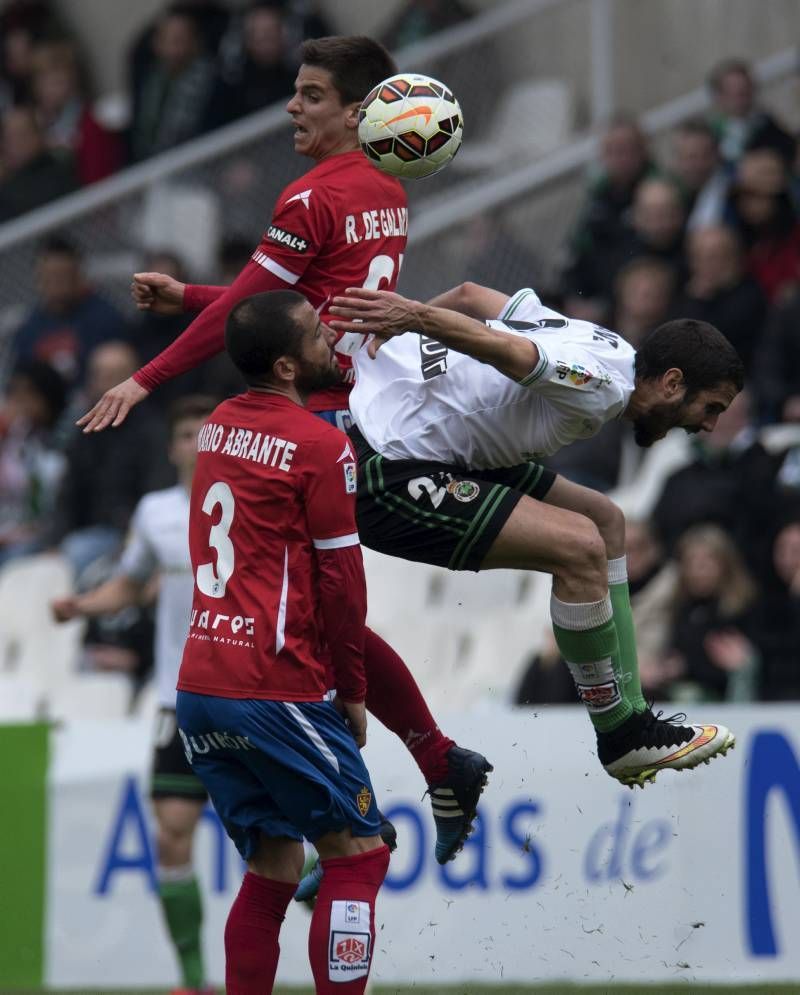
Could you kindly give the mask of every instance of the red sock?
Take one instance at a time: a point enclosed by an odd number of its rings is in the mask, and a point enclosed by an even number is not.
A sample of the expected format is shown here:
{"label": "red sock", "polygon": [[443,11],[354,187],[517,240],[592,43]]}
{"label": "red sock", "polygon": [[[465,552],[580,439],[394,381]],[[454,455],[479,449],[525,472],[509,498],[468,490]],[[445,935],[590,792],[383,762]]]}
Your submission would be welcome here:
{"label": "red sock", "polygon": [[296,884],[280,882],[247,872],[244,876],[240,890],[230,910],[225,930],[226,974],[226,995],[269,995],[272,991],[280,951],[278,939],[281,926],[289,903],[296,889]]}
{"label": "red sock", "polygon": [[454,745],[454,741],[444,736],[433,718],[413,676],[399,655],[375,632],[368,628],[365,630],[364,661],[367,682],[366,709],[402,740],[413,757],[428,784],[436,784],[447,776],[447,752]]}
{"label": "red sock", "polygon": [[367,984],[375,939],[375,901],[389,866],[389,848],[382,846],[368,852],[348,857],[322,860],[323,875],[312,918],[309,935],[309,956],[315,983],[316,995],[362,995]]}

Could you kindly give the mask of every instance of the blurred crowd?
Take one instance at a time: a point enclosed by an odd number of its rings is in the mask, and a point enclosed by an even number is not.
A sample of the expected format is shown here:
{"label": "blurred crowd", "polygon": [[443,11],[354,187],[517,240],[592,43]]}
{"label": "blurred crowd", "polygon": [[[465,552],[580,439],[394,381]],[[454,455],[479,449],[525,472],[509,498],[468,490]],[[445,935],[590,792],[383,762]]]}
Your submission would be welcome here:
{"label": "blurred crowd", "polygon": [[[312,0],[242,0],[234,4],[220,0],[179,0],[165,4],[162,13],[133,39],[126,54],[126,91],[113,98],[95,93],[79,40],[60,19],[51,0],[11,0],[0,9],[0,223],[204,133],[288,98],[292,94],[301,41],[333,33],[333,28]],[[469,16],[467,8],[451,0],[406,0],[384,32],[383,40],[393,47],[414,41]]]}
{"label": "blurred crowd", "polygon": [[[683,123],[670,134],[666,157],[658,160],[634,117],[616,116],[601,135],[599,156],[566,250],[566,262],[552,302],[567,313],[614,329],[635,345],[662,322],[680,316],[712,322],[734,343],[745,364],[748,384],[712,432],[687,439],[680,466],[665,477],[647,520],[629,520],[627,551],[644,686],[655,699],[800,699],[800,167],[796,137],[761,107],[750,66],[733,58],[717,65],[709,77],[711,104],[708,114]],[[552,462],[555,468],[576,481],[607,491],[618,485],[626,460],[640,461],[622,424],[606,427],[597,440],[567,447]],[[569,701],[574,693],[553,645],[533,659],[516,693],[520,702]]]}
{"label": "blurred crowd", "polygon": [[[558,285],[549,289],[548,302],[567,313],[613,328],[636,345],[657,325],[675,316],[699,318],[717,325],[737,347],[745,363],[749,384],[710,434],[691,437],[673,471],[663,474],[646,516],[632,514],[628,531],[628,558],[644,686],[657,699],[800,699],[800,173],[795,136],[763,109],[748,64],[733,59],[716,66],[709,79],[711,110],[673,130],[665,156],[656,157],[636,119],[619,114],[604,129]],[[13,372],[0,401],[0,567],[29,554],[58,551],[70,562],[78,591],[94,586],[112,571],[134,507],[143,493],[175,482],[167,456],[167,409],[186,394],[229,395],[241,387],[236,373],[223,357],[161,388],[118,429],[90,437],[75,431],[74,418],[173,340],[193,316],[121,312],[88,282],[80,252],[67,237],[51,236],[40,245],[36,261],[37,300],[12,337]],[[129,61],[133,113],[124,134],[104,126],[94,115],[76,42],[61,31],[46,1],[7,5],[0,20],[3,43],[0,220],[35,205],[36,199],[94,179],[290,93],[295,72],[293,55],[302,36],[330,30],[309,3],[251,3],[236,14],[215,2],[173,3],[132,45]],[[598,438],[570,446],[550,461],[555,469],[581,483],[609,492],[642,472],[642,459],[621,423],[607,426]],[[93,622],[87,637],[87,666],[124,669],[142,680],[150,667],[152,620],[149,603],[119,618]],[[574,689],[553,645],[531,659],[515,693],[519,703],[574,701]],[[411,0],[391,28],[410,41],[442,26],[433,13],[443,5]],[[229,284],[250,256],[252,244],[234,238],[223,243],[210,283]],[[167,251],[151,253],[138,267],[188,280],[184,261]],[[522,270],[504,290],[536,282],[536,251],[522,244],[514,254]],[[485,250],[463,278],[485,282]],[[491,221],[478,218],[470,231],[485,246]]]}

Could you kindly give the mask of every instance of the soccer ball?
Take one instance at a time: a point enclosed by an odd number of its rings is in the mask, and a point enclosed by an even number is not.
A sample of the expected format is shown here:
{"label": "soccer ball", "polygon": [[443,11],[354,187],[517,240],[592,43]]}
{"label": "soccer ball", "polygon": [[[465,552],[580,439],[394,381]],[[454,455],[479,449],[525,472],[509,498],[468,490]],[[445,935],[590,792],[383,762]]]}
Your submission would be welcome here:
{"label": "soccer ball", "polygon": [[461,145],[463,126],[462,114],[458,101],[445,85],[429,77],[415,74],[399,74],[383,81],[370,92],[362,104],[359,113],[358,137],[363,151],[379,169],[399,178],[418,178],[431,175],[442,169],[455,155]]}

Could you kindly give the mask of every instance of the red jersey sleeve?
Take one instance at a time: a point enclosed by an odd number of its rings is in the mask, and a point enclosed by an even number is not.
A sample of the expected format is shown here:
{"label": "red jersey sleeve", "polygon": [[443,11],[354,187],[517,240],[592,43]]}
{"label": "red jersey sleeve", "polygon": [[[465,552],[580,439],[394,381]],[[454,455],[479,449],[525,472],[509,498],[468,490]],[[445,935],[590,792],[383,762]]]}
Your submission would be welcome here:
{"label": "red jersey sleeve", "polygon": [[193,285],[187,283],[184,288],[183,301],[183,310],[187,312],[195,311],[199,312],[212,303],[225,293],[228,288],[227,286]]}
{"label": "red jersey sleeve", "polygon": [[355,519],[356,463],[350,443],[341,432],[326,433],[316,448],[313,465],[308,467],[304,480],[308,530],[315,548],[318,567],[320,605],[325,640],[328,647],[337,690],[345,701],[362,702],[367,692],[363,661],[364,631],[367,604],[364,571]]}
{"label": "red jersey sleeve", "polygon": [[183,293],[185,310],[195,310],[197,303],[204,309],[177,339],[133,376],[136,382],[149,391],[197,366],[223,350],[225,321],[230,310],[238,301],[252,294],[291,287],[299,281],[332,230],[332,216],[329,204],[322,196],[312,197],[310,189],[291,192],[301,183],[289,185],[281,196],[270,224],[253,256],[230,287],[224,288],[194,286]]}

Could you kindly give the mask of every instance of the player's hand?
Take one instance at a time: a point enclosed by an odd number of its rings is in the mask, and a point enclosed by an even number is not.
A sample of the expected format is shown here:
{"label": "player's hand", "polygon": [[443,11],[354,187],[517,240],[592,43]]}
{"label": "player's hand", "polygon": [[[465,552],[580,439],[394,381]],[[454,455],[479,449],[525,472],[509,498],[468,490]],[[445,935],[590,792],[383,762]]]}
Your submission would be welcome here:
{"label": "player's hand", "polygon": [[149,392],[131,377],[104,393],[100,400],[85,414],[76,422],[77,426],[82,427],[84,434],[101,431],[110,426],[115,428],[122,424],[132,408],[146,398]]}
{"label": "player's hand", "polygon": [[53,619],[58,623],[64,623],[82,615],[78,599],[75,595],[51,600],[50,604],[50,608]]}
{"label": "player's hand", "polygon": [[183,313],[183,298],[186,285],[165,274],[151,272],[135,273],[131,287],[131,294],[138,309],[164,315],[173,315]]}
{"label": "player's hand", "polygon": [[721,669],[730,672],[741,670],[754,660],[756,653],[754,646],[742,633],[736,630],[730,630],[709,633],[705,638],[703,645],[712,662]]}
{"label": "player's hand", "polygon": [[338,694],[334,701],[337,708],[344,718],[359,748],[363,748],[366,743],[367,714],[364,702],[344,702]]}
{"label": "player's hand", "polygon": [[375,335],[368,347],[369,354],[373,359],[385,340],[412,331],[421,331],[423,326],[422,315],[425,305],[392,292],[370,290],[362,288],[348,288],[345,296],[335,297],[328,313],[337,317],[328,324],[337,331]]}

